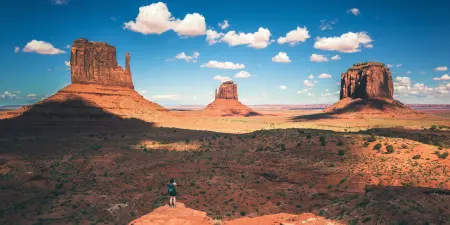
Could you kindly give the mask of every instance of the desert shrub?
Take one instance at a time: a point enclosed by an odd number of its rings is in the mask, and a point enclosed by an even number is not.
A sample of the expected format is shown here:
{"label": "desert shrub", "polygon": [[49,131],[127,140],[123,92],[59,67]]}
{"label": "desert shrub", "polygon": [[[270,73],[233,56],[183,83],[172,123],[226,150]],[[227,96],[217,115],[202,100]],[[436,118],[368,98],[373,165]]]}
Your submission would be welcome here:
{"label": "desert shrub", "polygon": [[296,208],[301,208],[302,206],[298,204],[297,206],[296,204]]}
{"label": "desert shrub", "polygon": [[436,130],[437,128],[437,126],[436,125],[432,125],[430,128],[430,130]]}
{"label": "desert shrub", "polygon": [[367,138],[367,142],[372,142],[376,141],[376,137],[373,135],[371,135],[371,136]]}
{"label": "desert shrub", "polygon": [[342,149],[338,151],[338,155],[342,156],[345,155],[345,150],[342,150]]}
{"label": "desert shrub", "polygon": [[446,159],[448,157],[449,153],[447,152],[445,152],[441,154],[437,151],[435,153],[438,157],[438,158],[442,159]]}
{"label": "desert shrub", "polygon": [[320,136],[319,140],[322,142],[323,140],[324,142],[326,138],[324,136]]}
{"label": "desert shrub", "polygon": [[240,214],[241,216],[245,216],[246,214],[246,212],[241,211]]}
{"label": "desert shrub", "polygon": [[408,145],[403,143],[401,146],[402,149],[407,149],[408,147]]}
{"label": "desert shrub", "polygon": [[376,150],[380,150],[382,146],[382,144],[380,143],[376,143],[378,144],[374,145],[373,149]]}
{"label": "desert shrub", "polygon": [[343,144],[344,144],[342,140],[339,139],[337,143],[337,146],[343,146]]}
{"label": "desert shrub", "polygon": [[190,138],[186,138],[185,142],[186,142],[187,145],[190,141]]}
{"label": "desert shrub", "polygon": [[55,186],[56,189],[61,189],[63,187],[63,183],[56,183]]}
{"label": "desert shrub", "polygon": [[367,143],[366,141],[364,144],[364,147],[368,147],[369,145],[368,141]]}
{"label": "desert shrub", "polygon": [[311,134],[309,134],[305,137],[308,139],[311,139],[312,135],[311,137]]}
{"label": "desert shrub", "polygon": [[320,139],[321,145],[321,146],[325,146],[326,144],[326,138],[324,136],[320,136],[319,141]]}
{"label": "desert shrub", "polygon": [[281,151],[285,151],[286,149],[285,144],[281,144]]}
{"label": "desert shrub", "polygon": [[420,159],[421,157],[421,155],[415,155],[411,158],[414,159]]}
{"label": "desert shrub", "polygon": [[394,153],[394,147],[392,145],[387,145],[386,147],[388,155],[389,154]]}

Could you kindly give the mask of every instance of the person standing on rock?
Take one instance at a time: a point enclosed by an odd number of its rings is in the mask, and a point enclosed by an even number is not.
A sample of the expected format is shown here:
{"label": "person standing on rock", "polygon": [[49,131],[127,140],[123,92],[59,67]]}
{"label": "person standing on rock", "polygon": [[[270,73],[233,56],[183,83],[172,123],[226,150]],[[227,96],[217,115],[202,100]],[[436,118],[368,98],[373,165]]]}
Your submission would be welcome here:
{"label": "person standing on rock", "polygon": [[170,197],[169,200],[169,207],[171,207],[175,208],[176,206],[176,196],[177,194],[176,189],[176,185],[177,185],[173,178],[171,178],[168,185],[168,192]]}

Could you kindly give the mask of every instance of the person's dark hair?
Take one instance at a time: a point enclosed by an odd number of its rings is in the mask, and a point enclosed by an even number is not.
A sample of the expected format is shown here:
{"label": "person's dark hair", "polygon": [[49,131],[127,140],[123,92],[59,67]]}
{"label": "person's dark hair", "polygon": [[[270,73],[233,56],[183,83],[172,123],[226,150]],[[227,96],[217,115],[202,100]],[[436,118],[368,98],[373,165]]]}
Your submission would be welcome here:
{"label": "person's dark hair", "polygon": [[174,183],[174,178],[171,178],[170,181],[170,183]]}

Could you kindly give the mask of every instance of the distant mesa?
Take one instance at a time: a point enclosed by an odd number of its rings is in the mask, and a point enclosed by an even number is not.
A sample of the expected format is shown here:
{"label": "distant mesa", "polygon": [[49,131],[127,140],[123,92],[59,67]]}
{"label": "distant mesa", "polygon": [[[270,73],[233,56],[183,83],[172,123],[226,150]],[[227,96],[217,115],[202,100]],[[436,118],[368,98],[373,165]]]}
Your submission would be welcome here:
{"label": "distant mesa", "polygon": [[224,116],[250,116],[261,115],[250,108],[238,101],[238,92],[237,85],[232,81],[224,81],[219,87],[216,91],[215,96],[215,100],[211,103],[204,109],[199,111],[202,113],[205,113],[209,115]]}
{"label": "distant mesa", "polygon": [[392,75],[389,69],[383,63],[375,62],[363,62],[361,63],[356,63],[344,73],[341,74],[341,78],[340,101],[326,108],[323,112],[335,114],[349,113],[378,114],[389,116],[397,116],[407,114],[422,114],[413,110],[397,100],[393,99],[394,89]]}
{"label": "distant mesa", "polygon": [[136,118],[153,121],[157,117],[163,117],[160,111],[169,111],[163,107],[147,100],[136,92],[132,80],[132,75],[130,67],[130,54],[126,53],[125,69],[118,65],[116,58],[116,48],[104,42],[91,42],[85,39],[81,38],[75,40],[72,46],[70,63],[71,67],[71,77],[72,83],[60,90],[55,94],[33,105],[23,107],[11,115],[16,116],[21,115],[25,115],[29,118],[36,119],[74,119],[99,118],[98,113],[106,115],[110,114],[120,118]]}

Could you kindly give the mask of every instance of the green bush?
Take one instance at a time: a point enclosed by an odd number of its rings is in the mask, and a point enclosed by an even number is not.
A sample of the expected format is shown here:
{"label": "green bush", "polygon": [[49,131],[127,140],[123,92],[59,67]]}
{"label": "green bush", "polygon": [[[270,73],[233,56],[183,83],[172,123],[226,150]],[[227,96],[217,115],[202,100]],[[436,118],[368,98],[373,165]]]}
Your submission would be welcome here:
{"label": "green bush", "polygon": [[241,211],[240,214],[241,216],[245,216],[246,214],[246,212]]}
{"label": "green bush", "polygon": [[373,149],[376,150],[380,150],[382,146],[382,144],[380,143],[376,143],[378,144],[374,145]]}
{"label": "green bush", "polygon": [[338,140],[337,145],[338,146],[343,146],[344,144],[342,140]]}
{"label": "green bush", "polygon": [[421,157],[421,155],[415,155],[411,158],[414,159],[420,159]]}
{"label": "green bush", "polygon": [[311,134],[309,134],[305,137],[308,139],[311,139],[312,135],[311,137]]}
{"label": "green bush", "polygon": [[392,145],[387,145],[386,147],[388,155],[389,154],[394,153],[394,147]]}
{"label": "green bush", "polygon": [[367,138],[367,142],[375,142],[376,141],[376,137],[373,135],[371,135],[371,136]]}
{"label": "green bush", "polygon": [[441,154],[438,153],[440,152],[435,152],[435,153],[438,157],[438,158],[442,159],[446,159],[448,157],[449,153],[447,152],[445,152]]}
{"label": "green bush", "polygon": [[436,125],[432,125],[430,128],[430,130],[436,130],[437,128],[437,126]]}
{"label": "green bush", "polygon": [[345,155],[345,150],[342,150],[342,149],[338,151],[338,155],[342,156]]}
{"label": "green bush", "polygon": [[283,151],[283,153],[286,149],[285,144],[281,144],[281,151]]}

